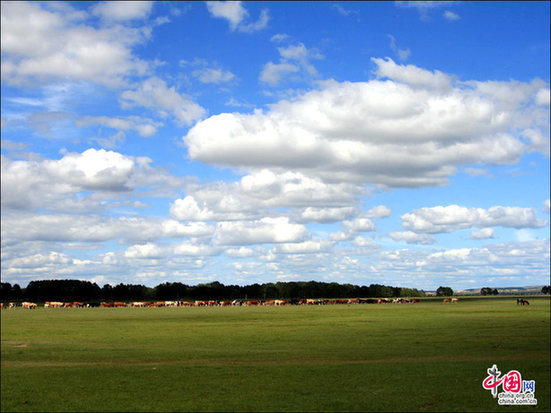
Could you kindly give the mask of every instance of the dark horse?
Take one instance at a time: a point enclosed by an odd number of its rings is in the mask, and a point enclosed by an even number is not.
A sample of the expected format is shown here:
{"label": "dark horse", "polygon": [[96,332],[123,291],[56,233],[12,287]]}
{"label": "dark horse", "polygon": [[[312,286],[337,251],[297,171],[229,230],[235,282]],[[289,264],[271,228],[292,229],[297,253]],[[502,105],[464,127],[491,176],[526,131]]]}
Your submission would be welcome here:
{"label": "dark horse", "polygon": [[518,304],[525,305],[529,305],[530,303],[526,300],[522,298],[517,298],[517,306]]}

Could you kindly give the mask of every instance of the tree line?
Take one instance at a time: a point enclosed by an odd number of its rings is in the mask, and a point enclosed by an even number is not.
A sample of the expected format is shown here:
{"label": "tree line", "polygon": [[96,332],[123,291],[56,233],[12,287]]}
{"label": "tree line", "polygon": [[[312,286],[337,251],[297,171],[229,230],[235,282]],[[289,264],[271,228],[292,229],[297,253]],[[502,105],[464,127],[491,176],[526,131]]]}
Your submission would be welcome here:
{"label": "tree line", "polygon": [[102,287],[89,281],[73,280],[41,280],[29,282],[26,288],[22,288],[17,284],[1,283],[0,294],[0,301],[22,301],[26,300],[35,302],[54,301],[137,301],[160,300],[198,300],[289,299],[320,298],[342,298],[373,297],[381,298],[402,297],[425,297],[425,291],[412,288],[405,288],[374,284],[367,286],[312,281],[306,282],[284,282],[257,284],[243,286],[235,285],[225,285],[217,281],[191,286],[178,282],[166,282],[153,287],[148,287],[141,285],[120,283],[114,286],[106,284]]}

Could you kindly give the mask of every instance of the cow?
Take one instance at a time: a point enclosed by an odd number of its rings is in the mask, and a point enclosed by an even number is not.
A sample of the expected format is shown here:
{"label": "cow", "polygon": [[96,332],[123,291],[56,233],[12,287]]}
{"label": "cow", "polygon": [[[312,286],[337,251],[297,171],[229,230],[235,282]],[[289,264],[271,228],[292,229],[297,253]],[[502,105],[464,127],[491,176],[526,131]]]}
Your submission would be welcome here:
{"label": "cow", "polygon": [[84,307],[84,303],[75,301],[74,303],[73,301],[73,306],[76,308],[80,308]]}
{"label": "cow", "polygon": [[283,305],[287,305],[290,303],[286,300],[274,300],[274,305],[279,306]]}
{"label": "cow", "polygon": [[8,308],[11,309],[15,308],[16,306],[16,304],[12,302],[9,302],[8,304]]}
{"label": "cow", "polygon": [[520,304],[524,306],[525,305],[529,305],[529,302],[526,300],[522,298],[517,298],[517,305]]}
{"label": "cow", "polygon": [[458,302],[458,298],[451,298],[451,302],[454,303],[454,302]]}
{"label": "cow", "polygon": [[411,301],[414,303],[420,303],[421,300],[419,298],[415,298]]}
{"label": "cow", "polygon": [[359,304],[359,299],[355,298],[356,299],[350,299],[348,300],[348,304]]}
{"label": "cow", "polygon": [[443,300],[444,303],[449,303],[450,301],[450,299],[448,298],[446,298],[444,299]]}
{"label": "cow", "polygon": [[4,304],[2,303],[0,303],[0,309],[3,309],[4,308]]}
{"label": "cow", "polygon": [[36,309],[37,305],[36,303],[28,302],[23,302],[22,305],[23,308],[32,309]]}

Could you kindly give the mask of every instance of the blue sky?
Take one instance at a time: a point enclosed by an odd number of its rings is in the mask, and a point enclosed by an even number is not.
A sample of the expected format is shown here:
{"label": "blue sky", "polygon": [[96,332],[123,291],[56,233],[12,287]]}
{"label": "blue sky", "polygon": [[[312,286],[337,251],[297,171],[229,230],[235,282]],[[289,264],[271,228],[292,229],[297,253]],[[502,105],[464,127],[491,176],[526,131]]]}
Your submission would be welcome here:
{"label": "blue sky", "polygon": [[374,283],[433,290],[444,284],[455,289],[549,284],[549,146],[550,2],[123,2],[2,2],[2,34],[2,281],[26,285],[31,279],[76,278],[104,284],[131,283],[153,286],[163,282],[245,284],[282,281],[313,280],[367,285]]}

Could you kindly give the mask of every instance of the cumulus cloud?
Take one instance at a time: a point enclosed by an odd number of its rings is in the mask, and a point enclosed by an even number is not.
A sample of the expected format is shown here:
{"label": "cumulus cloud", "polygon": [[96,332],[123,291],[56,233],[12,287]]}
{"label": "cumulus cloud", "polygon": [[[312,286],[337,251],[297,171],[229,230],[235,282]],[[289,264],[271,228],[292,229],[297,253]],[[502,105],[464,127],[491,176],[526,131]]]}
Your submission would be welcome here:
{"label": "cumulus cloud", "polygon": [[202,117],[206,114],[206,110],[186,96],[178,93],[174,87],[168,87],[165,81],[156,77],[151,77],[143,82],[137,89],[124,91],[121,95],[121,104],[123,108],[130,108],[136,106],[142,106],[153,110],[162,117],[172,116],[180,125],[189,125]]}
{"label": "cumulus cloud", "polygon": [[[295,80],[299,80],[318,76],[318,72],[311,62],[313,59],[322,59],[324,56],[315,50],[307,49],[303,43],[299,43],[277,48],[280,55],[280,59],[278,63],[269,62],[265,64],[259,78],[260,81],[271,86],[277,86],[292,73],[297,75]],[[276,41],[283,41],[278,37]]]}
{"label": "cumulus cloud", "polygon": [[523,154],[533,149],[522,135],[527,126],[540,131],[544,142],[548,142],[549,121],[541,107],[532,103],[542,86],[541,82],[454,82],[453,77],[438,71],[433,72],[410,65],[397,65],[392,60],[374,59],[379,79],[363,82],[324,81],[319,88],[303,94],[292,100],[283,100],[271,106],[268,111],[256,110],[253,114],[223,113],[198,122],[183,138],[192,159],[213,164],[251,170],[262,167],[274,170],[292,170],[327,181],[353,182],[394,187],[444,186],[460,165],[503,165],[516,163]]}
{"label": "cumulus cloud", "polygon": [[[24,84],[39,79],[68,79],[89,81],[112,87],[125,82],[129,75],[143,75],[150,70],[149,64],[135,56],[132,51],[133,47],[147,39],[148,30],[120,25],[97,28],[85,24],[87,13],[78,12],[67,5],[63,7],[47,10],[42,3],[28,2],[2,2],[1,25],[2,49],[2,80],[8,84]],[[101,9],[116,9],[129,11],[150,8],[147,3],[127,6],[128,2],[113,2],[96,6]]]}
{"label": "cumulus cloud", "polygon": [[76,125],[80,127],[94,125],[99,125],[122,131],[135,130],[140,136],[147,137],[154,135],[157,131],[157,128],[162,125],[161,123],[152,121],[151,119],[143,118],[137,116],[119,117],[97,116],[86,116],[76,121]]}
{"label": "cumulus cloud", "polygon": [[215,228],[203,223],[182,224],[172,220],[149,217],[113,217],[97,215],[90,215],[59,213],[41,214],[16,211],[10,211],[2,216],[2,240],[7,242],[22,241],[75,242],[104,242],[118,240],[125,243],[138,244],[148,243],[161,238],[173,239],[182,238],[198,239],[211,237],[214,233]]}
{"label": "cumulus cloud", "polygon": [[255,219],[271,214],[275,208],[303,208],[298,219],[304,222],[328,222],[353,215],[359,195],[366,193],[360,186],[346,183],[326,183],[317,178],[310,178],[299,173],[289,172],[278,174],[263,168],[262,170],[246,175],[236,182],[226,183],[217,183],[194,188],[190,186],[188,190],[189,194],[184,198],[176,199],[171,205],[170,212],[173,217],[180,220],[205,221],[213,221]]}
{"label": "cumulus cloud", "polygon": [[485,239],[489,239],[494,238],[494,233],[496,231],[492,228],[483,228],[475,232],[474,229],[471,233],[470,239],[480,240]]}
{"label": "cumulus cloud", "polygon": [[130,193],[137,188],[148,186],[154,190],[148,195],[155,195],[155,188],[162,191],[166,188],[174,188],[182,185],[184,181],[180,178],[174,177],[161,169],[150,167],[151,159],[144,157],[129,157],[113,151],[89,149],[81,153],[69,153],[58,160],[46,159],[14,161],[2,155],[1,169],[2,176],[1,185],[1,195],[2,209],[33,210],[44,209],[54,211],[71,211],[75,212],[92,211],[101,207],[106,199],[117,199],[126,193]]}
{"label": "cumulus cloud", "polygon": [[397,232],[393,232],[388,234],[390,238],[396,241],[404,241],[409,244],[420,244],[427,245],[435,243],[436,241],[434,237],[430,235],[424,234],[418,234],[414,232],[410,231],[399,231]]}
{"label": "cumulus cloud", "polygon": [[105,1],[97,4],[92,7],[92,14],[100,17],[105,20],[122,21],[138,19],[142,19],[150,15],[153,4],[151,1]]}
{"label": "cumulus cloud", "polygon": [[275,218],[263,218],[259,220],[251,221],[225,222],[221,222],[217,224],[214,240],[218,245],[245,245],[269,243],[287,243],[301,241],[308,235],[307,229],[302,225],[291,223],[288,217],[279,217]]}
{"label": "cumulus cloud", "polygon": [[203,83],[212,83],[216,84],[225,83],[233,80],[235,76],[232,72],[223,70],[218,68],[213,68],[205,67],[205,68],[194,70],[192,73],[193,76],[197,78]]}
{"label": "cumulus cloud", "polygon": [[213,17],[226,19],[230,25],[230,29],[233,31],[238,31],[246,33],[252,33],[264,29],[267,25],[269,21],[269,16],[267,8],[262,10],[257,21],[252,22],[248,21],[249,13],[243,6],[241,1],[207,1],[206,4],[208,10]]}
{"label": "cumulus cloud", "polygon": [[469,208],[456,205],[449,205],[418,209],[406,214],[402,215],[402,225],[406,228],[410,229],[418,233],[428,233],[432,234],[448,232],[475,227],[489,227],[498,226],[514,228],[537,228],[547,225],[547,220],[537,218],[535,209],[529,208],[494,206],[488,209],[476,208]]}

